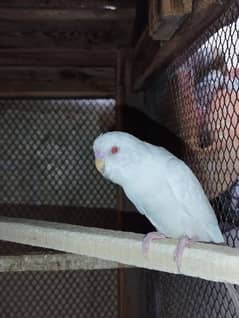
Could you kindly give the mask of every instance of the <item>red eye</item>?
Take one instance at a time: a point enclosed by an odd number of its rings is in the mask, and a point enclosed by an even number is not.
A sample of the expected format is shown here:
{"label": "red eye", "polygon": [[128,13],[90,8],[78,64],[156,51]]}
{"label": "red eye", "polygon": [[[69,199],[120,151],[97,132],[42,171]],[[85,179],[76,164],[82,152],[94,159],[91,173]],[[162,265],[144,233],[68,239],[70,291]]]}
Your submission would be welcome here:
{"label": "red eye", "polygon": [[114,145],[111,149],[111,153],[114,154],[116,154],[119,150],[119,148],[115,146]]}

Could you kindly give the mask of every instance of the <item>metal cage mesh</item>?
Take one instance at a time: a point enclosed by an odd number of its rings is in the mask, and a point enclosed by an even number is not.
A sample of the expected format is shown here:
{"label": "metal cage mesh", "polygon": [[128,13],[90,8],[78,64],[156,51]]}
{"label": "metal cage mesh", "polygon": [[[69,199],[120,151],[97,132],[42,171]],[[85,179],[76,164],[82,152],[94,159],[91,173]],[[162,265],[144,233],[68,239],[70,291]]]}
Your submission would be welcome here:
{"label": "metal cage mesh", "polygon": [[[146,316],[151,317],[155,317],[166,318],[170,317],[197,318],[237,318],[239,313],[238,308],[232,298],[230,292],[223,283],[217,283],[195,278],[188,277],[181,275],[176,275],[165,273],[159,273],[155,271],[142,270],[141,276],[145,290],[145,294],[147,298],[145,302],[147,307],[146,310]],[[234,286],[237,293],[239,293],[239,286]]]}
{"label": "metal cage mesh", "polygon": [[48,272],[0,273],[0,314],[1,318],[19,317],[30,318],[34,317],[39,318],[48,318],[56,317],[60,318],[73,317],[80,317],[88,318],[96,317],[117,318],[118,314],[117,310],[118,304],[117,270],[113,270],[93,271],[70,271]]}
{"label": "metal cage mesh", "polygon": [[[167,68],[168,85],[173,102],[173,110],[171,114],[171,119],[167,123],[168,128],[176,134],[184,143],[182,159],[190,166],[199,179],[214,208],[227,244],[233,247],[239,247],[239,34],[239,7],[236,1],[228,10],[181,55]],[[197,318],[201,317],[230,318],[239,316],[239,309],[226,285],[193,278],[149,271],[144,271],[146,292],[152,296],[147,301],[149,307],[147,311],[150,317],[193,317]],[[156,94],[150,87],[146,96]],[[234,286],[238,293],[239,300],[239,286]],[[161,89],[154,84],[154,90]],[[161,107],[157,103],[154,107]]]}
{"label": "metal cage mesh", "polygon": [[[112,129],[115,123],[115,101],[111,99],[37,99],[0,99],[0,146],[1,150],[0,165],[0,215],[15,217],[30,218],[90,226],[116,229],[118,225],[115,209],[117,205],[117,191],[114,185],[104,180],[97,172],[95,168],[92,148],[93,142],[97,135],[106,130]],[[95,271],[79,270],[77,271],[42,272],[0,273],[0,318],[18,317],[118,317],[118,270],[99,270]],[[26,254],[30,252],[40,252],[49,253],[49,251],[28,246],[4,242],[0,242],[0,255],[19,254]]]}
{"label": "metal cage mesh", "polygon": [[110,99],[85,100],[79,99],[0,99],[1,115],[0,119],[1,149],[1,168],[3,187],[0,188],[0,203],[46,205],[65,205],[86,207],[115,208],[116,204],[116,191],[114,185],[104,180],[97,172],[93,163],[93,153],[92,148],[93,142],[97,135],[101,133],[103,129],[113,126],[115,119],[114,101]]}
{"label": "metal cage mesh", "polygon": [[239,30],[239,6],[235,4],[206,32],[181,56],[171,65],[168,71],[170,85],[173,96],[179,135],[186,145],[184,159],[197,175],[217,214],[228,244],[236,246],[239,240],[239,134],[239,44],[238,34]]}
{"label": "metal cage mesh", "polygon": [[[146,109],[154,109],[154,118],[160,119],[160,114],[168,107],[163,107],[165,101],[165,90],[169,89],[168,94],[172,100],[171,104],[167,104],[170,110],[165,117],[165,122],[161,119],[160,123],[165,125],[183,142],[180,156],[192,169],[200,181],[217,215],[221,229],[228,245],[239,248],[239,6],[237,0],[230,5],[227,11],[212,24],[197,40],[170,64],[166,72],[166,77],[162,73],[152,78],[148,88],[145,92]],[[143,284],[147,298],[145,302],[147,306],[146,315],[151,317],[216,318],[234,318],[239,317],[239,308],[230,291],[225,284],[177,275],[142,270]],[[237,296],[239,301],[239,286],[234,286]]]}

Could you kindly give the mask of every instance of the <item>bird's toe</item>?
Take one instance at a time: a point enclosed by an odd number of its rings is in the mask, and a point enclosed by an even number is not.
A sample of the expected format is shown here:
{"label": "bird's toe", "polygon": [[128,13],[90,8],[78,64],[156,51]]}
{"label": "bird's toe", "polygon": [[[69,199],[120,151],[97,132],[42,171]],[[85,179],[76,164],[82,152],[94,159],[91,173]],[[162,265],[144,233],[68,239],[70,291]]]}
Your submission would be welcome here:
{"label": "bird's toe", "polygon": [[160,232],[151,232],[147,234],[144,239],[142,245],[142,250],[144,255],[147,256],[149,251],[151,241],[154,240],[159,239],[163,239],[167,237],[163,234],[158,233]]}

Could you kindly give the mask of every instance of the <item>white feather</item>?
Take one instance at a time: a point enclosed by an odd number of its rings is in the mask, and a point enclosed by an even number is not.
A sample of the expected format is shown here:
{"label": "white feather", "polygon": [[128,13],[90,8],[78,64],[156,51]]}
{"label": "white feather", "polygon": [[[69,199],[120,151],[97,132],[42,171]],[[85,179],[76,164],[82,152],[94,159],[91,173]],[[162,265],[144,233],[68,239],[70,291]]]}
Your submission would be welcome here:
{"label": "white feather", "polygon": [[[210,241],[219,243],[224,241],[214,212],[197,178],[186,164],[165,149],[161,147],[154,146],[144,142],[126,133],[120,132],[111,132],[100,136],[95,140],[94,149],[104,154],[105,166],[105,170],[104,175],[114,182],[122,186],[126,194],[140,212],[145,214],[158,231],[169,237],[175,238],[179,238],[185,235],[191,238],[201,241]],[[119,153],[112,155],[109,150],[114,146],[116,146],[120,149]]]}

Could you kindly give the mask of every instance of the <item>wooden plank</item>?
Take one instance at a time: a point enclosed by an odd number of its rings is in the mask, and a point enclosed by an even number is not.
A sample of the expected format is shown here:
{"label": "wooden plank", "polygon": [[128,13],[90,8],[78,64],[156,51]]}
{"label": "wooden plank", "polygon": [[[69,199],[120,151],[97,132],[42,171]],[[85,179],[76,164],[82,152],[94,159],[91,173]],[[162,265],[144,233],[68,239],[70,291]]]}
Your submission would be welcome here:
{"label": "wooden plank", "polygon": [[[35,37],[38,34],[47,33],[49,37],[53,33],[58,33],[62,34],[67,33],[69,38],[77,35],[77,33],[85,33],[87,34],[109,32],[113,29],[116,33],[117,32],[128,27],[132,28],[133,24],[133,19],[119,19],[118,20],[114,19],[105,20],[97,19],[93,21],[91,19],[85,20],[81,19],[71,20],[66,19],[61,21],[50,19],[46,21],[39,19],[32,20],[10,19],[5,20],[3,19],[0,20],[0,31],[1,36],[9,34],[19,33],[24,34],[24,33],[28,34],[35,33]],[[128,34],[127,38],[130,36]]]}
{"label": "wooden plank", "polygon": [[23,0],[19,2],[18,0],[1,0],[0,7],[7,8],[63,8],[76,8],[80,9],[85,8],[103,8],[108,7],[109,10],[114,10],[114,8],[126,8],[130,7],[135,6],[135,0],[80,0],[82,1],[76,0],[37,0],[39,1],[31,0]]}
{"label": "wooden plank", "polygon": [[113,96],[115,92],[114,80],[115,74],[114,68],[58,68],[40,67],[36,68],[32,67],[27,68],[25,67],[0,67],[0,96],[37,96],[41,95],[50,96],[96,96],[100,97],[105,96]]}
{"label": "wooden plank", "polygon": [[47,67],[30,67],[26,68],[25,66],[20,66],[16,67],[9,66],[5,67],[1,66],[0,69],[0,80],[28,80],[32,81],[33,80],[43,81],[56,80],[82,80],[86,81],[94,77],[101,78],[99,79],[111,81],[114,76],[115,71],[114,68],[108,67]]}
{"label": "wooden plank", "polygon": [[159,0],[153,0],[157,2],[158,2],[159,12],[160,13],[164,16],[170,16],[179,15],[187,13],[191,13],[192,9],[192,0],[173,0],[175,1],[167,0],[163,0],[165,1]]}
{"label": "wooden plank", "polygon": [[132,64],[131,68],[132,74],[132,88],[134,89],[138,89],[138,82],[137,82],[139,78],[143,73],[143,72],[147,70],[147,65],[149,65],[154,58],[158,51],[161,43],[160,41],[154,41],[149,35],[149,30],[147,26],[144,31],[141,35],[136,45],[132,54]]}
{"label": "wooden plank", "polygon": [[86,50],[44,50],[40,48],[36,50],[0,50],[0,66],[15,66],[42,67],[40,66],[49,67],[88,67],[86,66],[95,67],[116,67],[116,50],[96,50],[92,51]]}
{"label": "wooden plank", "polygon": [[106,261],[101,259],[79,255],[61,253],[59,254],[31,254],[12,256],[0,256],[0,272],[12,272],[35,271],[54,271],[77,270],[91,270],[114,269],[125,266],[115,262]]}
{"label": "wooden plank", "polygon": [[[31,245],[48,248],[71,253],[89,256],[129,265],[173,273],[177,273],[177,269],[173,257],[177,242],[175,239],[168,239],[152,242],[148,256],[146,258],[142,252],[142,245],[143,235],[133,233],[107,230],[57,223],[0,217],[0,239],[8,241]],[[213,244],[194,243],[191,247],[185,250],[181,268],[181,273],[185,275],[202,278],[207,280],[239,284],[239,249]]]}
{"label": "wooden plank", "polygon": [[31,24],[28,31],[15,30],[14,32],[4,31],[0,32],[0,49],[38,49],[36,48],[45,49],[68,49],[94,49],[100,50],[107,49],[111,50],[120,47],[128,46],[131,41],[131,36],[133,28],[133,20],[128,20],[124,21],[120,21],[112,25],[111,23],[107,23],[102,27],[89,31],[83,30],[78,26],[74,32],[62,29],[61,31],[59,29],[45,32],[40,31]]}
{"label": "wooden plank", "polygon": [[52,21],[62,22],[65,21],[75,21],[79,23],[83,21],[87,21],[90,20],[94,22],[95,20],[100,21],[108,21],[112,20],[116,21],[129,20],[134,19],[135,15],[135,8],[131,8],[111,10],[106,8],[92,9],[82,8],[74,9],[76,8],[71,9],[67,8],[63,9],[53,8],[29,8],[25,9],[20,7],[15,9],[11,8],[2,8],[0,3],[0,20],[5,21],[28,21],[32,22],[39,21],[43,22]]}
{"label": "wooden plank", "polygon": [[[234,1],[228,1],[206,0],[195,0],[193,6],[192,14],[187,18],[178,30],[168,42],[162,42],[164,43],[156,42],[156,43],[151,50],[153,53],[149,54],[147,46],[140,45],[140,49],[138,48],[135,52],[133,59],[134,63],[133,68],[134,89],[137,90],[141,88],[148,77],[153,74],[153,72],[167,66],[170,62],[180,54],[205,30],[212,24],[214,20],[220,16]],[[143,43],[147,43],[145,39]]]}
{"label": "wooden plank", "polygon": [[181,24],[186,15],[192,12],[192,0],[178,0],[174,1],[168,0],[151,0],[149,6],[149,33],[151,37],[155,40],[169,40]]}
{"label": "wooden plank", "polygon": [[55,84],[38,87],[38,85],[29,85],[29,87],[21,86],[19,84],[4,88],[0,92],[0,98],[23,98],[27,97],[32,98],[30,97],[41,98],[70,98],[68,97],[77,98],[113,98],[115,93],[106,89],[105,90],[101,89],[97,90],[90,87],[74,87],[74,83],[73,81],[71,89],[65,87],[64,83],[55,83]]}
{"label": "wooden plank", "polygon": [[28,1],[24,1],[21,5],[14,1],[7,3],[3,1],[0,5],[0,48],[89,48],[96,47],[109,49],[109,48],[128,45],[133,29],[133,24],[136,12],[135,6],[133,1],[125,2],[121,5],[119,1],[75,1],[70,2],[64,1],[42,1],[38,2]]}

